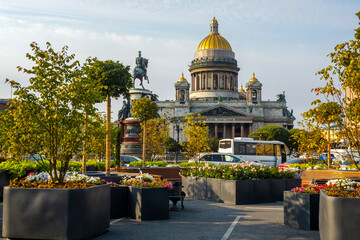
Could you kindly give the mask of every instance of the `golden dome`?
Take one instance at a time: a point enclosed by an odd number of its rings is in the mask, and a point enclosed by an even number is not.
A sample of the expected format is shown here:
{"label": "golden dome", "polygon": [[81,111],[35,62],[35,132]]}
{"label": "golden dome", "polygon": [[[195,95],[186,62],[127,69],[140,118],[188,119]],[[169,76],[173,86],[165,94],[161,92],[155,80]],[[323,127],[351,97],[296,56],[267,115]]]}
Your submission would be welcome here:
{"label": "golden dome", "polygon": [[258,80],[259,79],[255,78],[255,75],[254,72],[252,78],[248,81],[251,82],[258,82]]}
{"label": "golden dome", "polygon": [[237,92],[241,93],[246,91],[244,90],[242,84],[241,87],[239,91]]}
{"label": "golden dome", "polygon": [[215,16],[211,22],[211,24],[218,24],[217,19],[216,21]]}
{"label": "golden dome", "polygon": [[210,25],[210,34],[202,40],[198,46],[197,51],[208,49],[226,49],[232,51],[232,49],[228,41],[218,33],[218,23],[216,19],[214,17]]}
{"label": "golden dome", "polygon": [[187,81],[184,77],[183,72],[181,76],[181,78],[177,81],[180,82],[185,82],[183,81],[187,82]]}

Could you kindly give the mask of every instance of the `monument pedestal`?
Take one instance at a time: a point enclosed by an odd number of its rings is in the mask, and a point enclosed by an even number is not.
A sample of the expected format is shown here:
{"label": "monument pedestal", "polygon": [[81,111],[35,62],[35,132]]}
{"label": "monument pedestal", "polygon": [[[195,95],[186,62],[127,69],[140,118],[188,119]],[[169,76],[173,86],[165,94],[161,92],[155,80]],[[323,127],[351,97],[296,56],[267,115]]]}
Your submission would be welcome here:
{"label": "monument pedestal", "polygon": [[[120,120],[119,123],[121,126],[121,133],[123,141],[122,140],[120,155],[129,155],[136,156],[142,158],[142,145],[139,139],[139,133],[141,132],[141,128],[140,124],[142,121],[129,117],[124,120]],[[152,99],[153,93],[146,89],[138,88],[134,88],[129,90],[130,96],[130,109],[131,109],[133,101],[137,100],[143,97],[148,97],[146,98]]]}

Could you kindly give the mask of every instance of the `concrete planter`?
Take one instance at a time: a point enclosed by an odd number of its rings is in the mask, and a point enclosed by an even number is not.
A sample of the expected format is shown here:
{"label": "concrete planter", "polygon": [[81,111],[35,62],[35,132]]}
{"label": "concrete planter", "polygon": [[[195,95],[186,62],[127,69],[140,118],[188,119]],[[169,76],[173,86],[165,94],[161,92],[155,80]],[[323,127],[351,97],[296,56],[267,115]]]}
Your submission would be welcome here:
{"label": "concrete planter", "polygon": [[165,188],[145,188],[129,187],[130,192],[129,193],[129,216],[139,221],[152,220],[158,220],[169,219],[169,191]]}
{"label": "concrete planter", "polygon": [[206,178],[182,177],[182,183],[184,187],[184,191],[188,197],[200,200],[208,200],[227,203],[236,205],[243,204],[262,203],[273,202],[283,200],[280,196],[286,188],[286,183],[287,179],[281,179],[249,180],[229,180]]}
{"label": "concrete planter", "polygon": [[286,183],[287,179],[271,179],[270,182],[270,191],[271,189],[270,195],[271,193],[270,198],[272,202],[281,201],[283,201],[283,193],[286,189]]}
{"label": "concrete planter", "polygon": [[284,224],[294,228],[305,230],[319,230],[319,194],[311,194],[299,193],[288,191],[284,191]]}
{"label": "concrete planter", "polygon": [[207,180],[206,178],[188,177],[182,177],[182,180],[183,190],[185,193],[187,197],[196,199],[201,200],[207,200]]}
{"label": "concrete planter", "polygon": [[302,180],[299,178],[287,178],[289,179],[285,179],[286,183],[286,187],[285,190],[287,191],[292,189],[296,187],[298,187],[302,184]]}
{"label": "concrete planter", "polygon": [[118,186],[116,187],[111,187],[111,196],[110,217],[111,219],[115,219],[129,216],[129,187],[127,186]]}
{"label": "concrete planter", "polygon": [[360,198],[333,197],[329,196],[321,190],[320,195],[319,225],[320,238],[328,240],[342,239],[351,240],[359,239],[360,233],[359,223],[360,221]]}
{"label": "concrete planter", "polygon": [[3,215],[3,237],[12,238],[43,239],[86,239],[104,231],[110,226],[110,185],[101,185],[83,189],[62,189],[14,188],[4,187]]}

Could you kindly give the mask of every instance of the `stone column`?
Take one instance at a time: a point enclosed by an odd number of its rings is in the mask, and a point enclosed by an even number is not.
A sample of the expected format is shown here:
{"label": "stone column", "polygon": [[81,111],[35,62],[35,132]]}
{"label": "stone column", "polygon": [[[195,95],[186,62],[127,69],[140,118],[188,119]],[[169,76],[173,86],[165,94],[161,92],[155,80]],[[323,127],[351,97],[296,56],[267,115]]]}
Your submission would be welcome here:
{"label": "stone column", "polygon": [[218,125],[216,122],[214,128],[215,133],[215,137],[218,137]]}
{"label": "stone column", "polygon": [[235,123],[232,123],[232,127],[231,132],[232,130],[231,137],[232,139],[235,138]]}
{"label": "stone column", "polygon": [[244,137],[244,123],[242,123],[241,126],[241,137]]}
{"label": "stone column", "polygon": [[226,123],[223,123],[223,138],[226,138]]}

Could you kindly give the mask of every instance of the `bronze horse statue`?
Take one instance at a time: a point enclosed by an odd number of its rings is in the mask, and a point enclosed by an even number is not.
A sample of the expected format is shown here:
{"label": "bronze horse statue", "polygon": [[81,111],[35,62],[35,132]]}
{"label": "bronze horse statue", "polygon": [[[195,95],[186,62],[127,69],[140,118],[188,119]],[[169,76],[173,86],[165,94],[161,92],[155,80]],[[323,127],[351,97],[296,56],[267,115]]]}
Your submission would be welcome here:
{"label": "bronze horse statue", "polygon": [[143,59],[140,55],[137,59],[137,67],[134,68],[133,73],[133,84],[135,87],[135,80],[138,79],[140,80],[140,87],[141,85],[144,90],[143,81],[144,77],[145,78],[149,84],[149,80],[148,78],[146,68],[147,70],[148,64],[148,59],[144,58]]}

